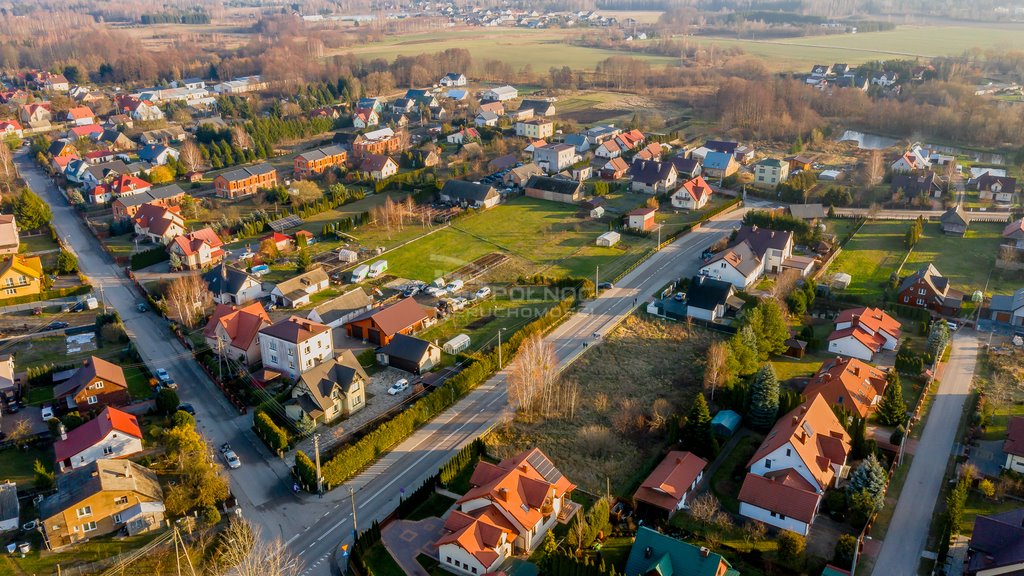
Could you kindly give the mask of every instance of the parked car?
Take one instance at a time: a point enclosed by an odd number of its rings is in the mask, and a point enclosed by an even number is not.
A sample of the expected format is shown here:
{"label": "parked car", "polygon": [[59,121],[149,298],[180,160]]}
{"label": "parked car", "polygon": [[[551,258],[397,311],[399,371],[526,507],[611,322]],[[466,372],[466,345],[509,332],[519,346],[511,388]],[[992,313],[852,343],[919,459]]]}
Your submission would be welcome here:
{"label": "parked car", "polygon": [[228,443],[224,443],[221,447],[221,454],[228,467],[232,469],[238,469],[241,465],[240,460]]}
{"label": "parked car", "polygon": [[491,290],[488,286],[484,286],[477,290],[474,295],[474,299],[482,299],[487,297],[491,294]]}
{"label": "parked car", "polygon": [[44,330],[56,330],[68,328],[70,323],[62,321],[55,321],[51,322],[45,326]]}
{"label": "parked car", "polygon": [[136,308],[140,313],[144,313],[148,311],[149,309],[146,303],[140,302],[136,304]]}
{"label": "parked car", "polygon": [[411,285],[406,287],[403,293],[403,297],[411,297],[419,293],[420,288],[416,285]]}
{"label": "parked car", "polygon": [[390,395],[396,395],[408,389],[409,385],[408,380],[403,378],[399,380],[390,386],[386,392]]}
{"label": "parked car", "polygon": [[195,416],[196,412],[194,408],[191,404],[187,403],[183,403],[177,407],[177,411],[182,411],[194,416]]}
{"label": "parked car", "polygon": [[49,421],[55,417],[52,405],[47,404],[42,406],[41,413],[42,419],[45,421]]}
{"label": "parked car", "polygon": [[177,389],[177,385],[173,379],[165,369],[160,368],[155,370],[154,374],[158,380],[160,386],[175,390]]}
{"label": "parked car", "polygon": [[598,284],[598,289],[602,290],[606,290],[614,288],[614,287],[613,283],[609,282],[602,282]]}

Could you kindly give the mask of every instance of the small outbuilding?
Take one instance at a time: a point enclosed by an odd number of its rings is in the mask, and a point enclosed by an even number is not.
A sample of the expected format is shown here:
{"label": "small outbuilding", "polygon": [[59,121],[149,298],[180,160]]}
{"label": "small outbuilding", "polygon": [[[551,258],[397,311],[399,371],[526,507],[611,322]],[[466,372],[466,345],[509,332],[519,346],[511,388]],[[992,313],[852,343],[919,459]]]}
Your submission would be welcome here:
{"label": "small outbuilding", "polygon": [[596,243],[597,246],[606,247],[611,247],[616,245],[620,241],[621,235],[617,232],[613,231],[609,231],[602,234],[597,238]]}
{"label": "small outbuilding", "polygon": [[355,263],[358,259],[358,254],[354,251],[346,249],[340,249],[338,252],[338,258],[340,262],[345,263]]}
{"label": "small outbuilding", "polygon": [[712,419],[711,423],[712,429],[715,435],[724,438],[728,438],[734,435],[739,428],[743,418],[736,412],[731,410],[720,410]]}
{"label": "small outbuilding", "polygon": [[471,343],[471,340],[469,336],[465,334],[459,334],[445,343],[443,346],[443,351],[449,354],[454,355],[462,352],[468,349]]}

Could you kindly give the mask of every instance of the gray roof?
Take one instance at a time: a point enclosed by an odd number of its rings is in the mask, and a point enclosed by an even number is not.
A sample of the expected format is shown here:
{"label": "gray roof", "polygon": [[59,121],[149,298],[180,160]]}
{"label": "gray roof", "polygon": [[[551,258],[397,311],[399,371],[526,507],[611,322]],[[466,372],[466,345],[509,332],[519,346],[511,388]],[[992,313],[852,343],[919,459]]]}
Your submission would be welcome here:
{"label": "gray roof", "polygon": [[223,270],[226,270],[226,280],[222,277],[222,267],[215,267],[203,274],[203,280],[206,282],[210,292],[216,295],[221,293],[236,294],[242,289],[247,280],[258,281],[254,276],[243,270],[229,266],[224,265]]}
{"label": "gray roof", "polygon": [[170,198],[184,194],[184,191],[176,184],[169,185],[128,196],[121,196],[116,201],[127,207],[140,205],[158,200]]}
{"label": "gray roof", "polygon": [[768,249],[783,250],[792,238],[794,234],[790,231],[780,231],[757,227],[756,226],[744,226],[740,228],[734,241],[734,245],[747,242],[752,250],[759,258],[763,258]]}
{"label": "gray roof", "polygon": [[300,290],[304,291],[307,286],[328,282],[329,280],[327,273],[322,267],[318,267],[281,282],[275,286],[283,295],[288,295]]}
{"label": "gray roof", "polygon": [[818,203],[816,204],[794,204],[789,206],[790,214],[796,218],[807,220],[814,219],[825,218],[827,214],[822,204]]}
{"label": "gray roof", "polygon": [[345,153],[345,149],[337,145],[330,145],[332,146],[323,147],[303,152],[297,156],[309,161],[318,160],[327,157]]}
{"label": "gray roof", "polygon": [[155,474],[147,468],[127,460],[101,459],[70,471],[57,477],[57,492],[43,500],[39,505],[39,517],[44,520],[54,516],[95,494],[104,491],[125,491],[134,492],[152,500],[163,501],[163,493]]}
{"label": "gray roof", "polygon": [[755,254],[748,242],[744,241],[718,253],[707,263],[710,264],[724,259],[728,262],[742,274],[746,277],[755,270],[760,263],[760,257]]}
{"label": "gray roof", "polygon": [[15,483],[11,482],[0,483],[0,521],[12,519],[18,519],[20,514],[20,508],[17,496],[17,487]]}
{"label": "gray roof", "polygon": [[944,225],[950,225],[967,226],[969,222],[969,217],[964,210],[961,204],[957,204],[956,206],[946,211],[940,218],[940,222]]}
{"label": "gray roof", "polygon": [[575,180],[567,180],[562,178],[558,178],[539,175],[534,175],[525,183],[525,188],[530,188],[567,196],[572,196],[578,193],[582,187],[582,183]]}
{"label": "gray roof", "polygon": [[342,318],[358,310],[364,310],[373,305],[372,301],[362,288],[358,287],[349,291],[314,308],[311,312],[315,311],[324,323],[329,324],[334,321]]}
{"label": "gray roof", "polygon": [[481,184],[461,180],[449,179],[443,186],[440,193],[451,198],[471,202],[483,202],[498,195],[497,191],[493,187]]}
{"label": "gray roof", "polygon": [[301,381],[309,391],[308,395],[319,407],[325,411],[334,405],[330,397],[334,387],[338,386],[343,393],[347,394],[351,391],[353,384],[360,380],[364,383],[369,382],[369,378],[350,349],[345,349],[338,357],[331,361],[322,363],[316,366],[302,375]]}
{"label": "gray roof", "polygon": [[398,358],[416,362],[420,361],[432,345],[429,341],[399,333],[394,336],[389,344],[381,348],[379,352],[386,354],[390,357]]}
{"label": "gray roof", "polygon": [[1024,288],[1019,288],[1011,295],[993,295],[990,302],[989,309],[995,311],[1014,311],[1024,307]]}
{"label": "gray roof", "polygon": [[1016,566],[1024,561],[1024,508],[1018,508],[1001,513],[976,517],[970,542],[966,569],[972,573],[985,570],[995,570],[1001,567]]}
{"label": "gray roof", "polygon": [[942,276],[936,268],[931,264],[927,264],[903,280],[898,289],[900,293],[917,283],[919,279],[924,279],[932,288],[934,292],[940,296],[945,295],[948,288],[948,280]]}
{"label": "gray roof", "polygon": [[101,180],[111,172],[114,172],[121,175],[130,173],[129,168],[123,161],[119,160],[112,161],[88,167],[86,171],[94,176],[97,180]]}
{"label": "gray roof", "polygon": [[275,168],[268,163],[264,162],[251,166],[242,167],[228,172],[226,172],[219,175],[229,181],[241,180],[254,175],[266,174],[275,171]]}
{"label": "gray roof", "polygon": [[663,162],[651,160],[634,160],[629,169],[629,175],[634,182],[639,182],[648,185],[654,185],[659,182],[666,180],[676,168],[672,162]]}

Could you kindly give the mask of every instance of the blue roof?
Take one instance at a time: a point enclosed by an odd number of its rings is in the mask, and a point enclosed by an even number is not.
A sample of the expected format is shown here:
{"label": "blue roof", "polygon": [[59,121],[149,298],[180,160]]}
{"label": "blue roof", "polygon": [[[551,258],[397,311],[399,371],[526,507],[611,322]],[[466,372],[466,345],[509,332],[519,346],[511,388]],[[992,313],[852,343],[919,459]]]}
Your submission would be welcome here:
{"label": "blue roof", "polygon": [[732,154],[717,152],[711,152],[706,155],[703,163],[703,167],[712,169],[725,170],[729,165],[733,158]]}
{"label": "blue roof", "polygon": [[586,136],[581,134],[571,134],[566,136],[564,140],[565,144],[571,144],[578,147],[582,145],[589,145],[590,142]]}
{"label": "blue roof", "polygon": [[160,145],[147,145],[141,149],[138,153],[139,158],[143,160],[150,161],[156,160],[162,153],[168,149],[167,147]]}
{"label": "blue roof", "polygon": [[733,568],[721,555],[710,551],[706,557],[702,555],[700,547],[664,535],[642,525],[638,530],[626,566],[624,576],[643,576],[654,571],[662,576],[717,576],[719,567],[724,563],[728,567],[723,576],[739,576],[739,572]]}
{"label": "blue roof", "polygon": [[448,97],[456,100],[460,100],[465,99],[468,95],[468,91],[461,89],[450,89],[447,93]]}
{"label": "blue roof", "polygon": [[739,428],[742,418],[737,412],[730,410],[721,410],[713,417],[711,422],[712,428],[718,431],[727,431],[730,437]]}

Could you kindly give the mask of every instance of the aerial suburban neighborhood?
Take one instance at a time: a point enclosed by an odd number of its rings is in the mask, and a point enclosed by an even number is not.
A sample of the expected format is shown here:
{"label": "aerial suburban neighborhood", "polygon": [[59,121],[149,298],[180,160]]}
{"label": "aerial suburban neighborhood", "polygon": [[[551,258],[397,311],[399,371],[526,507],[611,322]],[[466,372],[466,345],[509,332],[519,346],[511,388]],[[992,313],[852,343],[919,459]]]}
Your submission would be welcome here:
{"label": "aerial suburban neighborhood", "polygon": [[1024,573],[1024,79],[1024,8],[1010,0],[951,3],[796,0],[693,2],[348,2],[81,2],[72,6],[29,0],[0,5],[0,575],[48,575],[485,576],[987,575]]}

